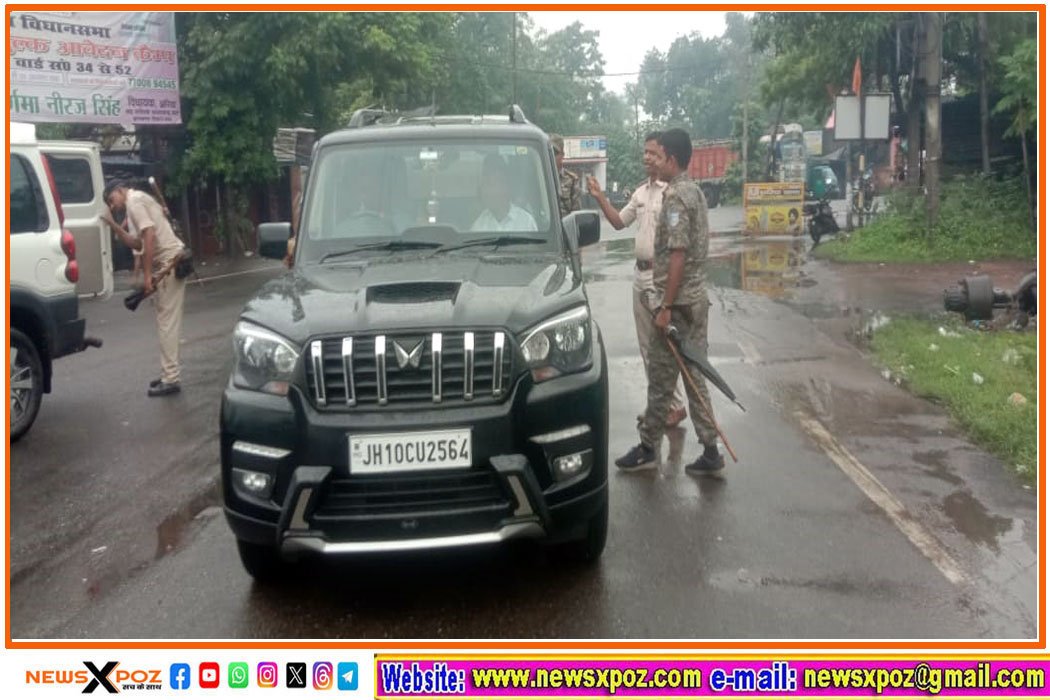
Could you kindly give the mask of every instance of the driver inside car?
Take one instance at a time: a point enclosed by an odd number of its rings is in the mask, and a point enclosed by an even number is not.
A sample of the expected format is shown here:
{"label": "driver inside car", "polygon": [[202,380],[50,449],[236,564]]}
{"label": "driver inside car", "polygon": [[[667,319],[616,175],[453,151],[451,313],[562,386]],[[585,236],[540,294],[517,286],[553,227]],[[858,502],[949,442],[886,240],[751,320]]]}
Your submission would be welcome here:
{"label": "driver inside car", "polygon": [[493,232],[516,231],[537,231],[537,225],[533,217],[523,209],[513,204],[511,200],[511,179],[508,165],[501,155],[490,153],[484,159],[481,171],[480,194],[482,203],[485,209],[471,226],[471,231],[489,231]]}

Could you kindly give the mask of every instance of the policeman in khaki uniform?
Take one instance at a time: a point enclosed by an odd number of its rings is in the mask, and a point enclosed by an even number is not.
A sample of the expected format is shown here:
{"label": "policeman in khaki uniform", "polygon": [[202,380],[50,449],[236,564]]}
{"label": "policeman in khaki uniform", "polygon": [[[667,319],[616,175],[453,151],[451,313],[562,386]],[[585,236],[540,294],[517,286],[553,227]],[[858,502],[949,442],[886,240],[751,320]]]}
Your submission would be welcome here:
{"label": "policeman in khaki uniform", "polygon": [[[104,193],[104,200],[112,211],[125,211],[129,230],[125,231],[108,216],[102,217],[118,234],[126,245],[142,253],[145,292],[150,293],[154,291],[153,275],[166,269],[181,255],[184,246],[175,234],[162,206],[147,193],[131,188],[119,181],[108,184]],[[158,282],[153,295],[161,353],[161,376],[150,383],[147,393],[151,398],[180,393],[179,341],[181,332],[186,281],[171,273]]]}
{"label": "policeman in khaki uniform", "polygon": [[558,196],[560,213],[562,217],[581,209],[581,186],[580,177],[563,167],[564,155],[564,140],[559,134],[550,134],[550,142],[555,152],[556,162],[560,179]]}
{"label": "policeman in khaki uniform", "polygon": [[[633,308],[638,341],[647,380],[649,376],[649,349],[654,332],[654,312],[662,297],[655,287],[653,281],[654,240],[666,183],[657,178],[653,163],[656,155],[659,151],[659,132],[651,132],[644,138],[643,165],[649,177],[636,187],[627,205],[618,211],[612,206],[595,178],[588,176],[587,187],[610,223],[618,231],[637,221],[638,225],[635,237],[635,276],[633,288]],[[666,422],[667,427],[675,427],[686,418],[685,402],[680,387],[677,383]],[[639,415],[639,423],[645,417]]]}
{"label": "policeman in khaki uniform", "polygon": [[[661,299],[649,350],[649,382],[646,413],[639,429],[641,442],[615,462],[618,468],[625,471],[655,468],[657,447],[664,431],[664,423],[681,370],[667,344],[666,331],[672,323],[677,329],[680,337],[706,353],[709,303],[705,287],[704,267],[708,255],[709,235],[706,201],[698,186],[688,178],[687,167],[692,154],[692,145],[688,134],[679,128],[661,133],[654,168],[658,178],[667,182],[654,242],[653,278]],[[717,431],[713,421],[713,410],[704,377],[694,365],[687,363],[686,367],[701,393],[702,406],[692,391],[688,391],[690,417],[704,452],[699,458],[685,467],[687,473],[701,475],[716,474],[724,468],[724,460],[717,448]]]}

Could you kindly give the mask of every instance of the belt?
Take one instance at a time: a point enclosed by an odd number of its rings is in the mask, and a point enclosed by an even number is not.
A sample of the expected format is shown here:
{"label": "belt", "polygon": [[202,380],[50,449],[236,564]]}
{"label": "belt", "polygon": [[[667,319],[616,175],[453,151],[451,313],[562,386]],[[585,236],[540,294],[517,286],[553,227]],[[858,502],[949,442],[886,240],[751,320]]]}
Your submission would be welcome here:
{"label": "belt", "polygon": [[636,268],[640,271],[647,271],[652,270],[654,265],[652,260],[646,260],[636,259]]}

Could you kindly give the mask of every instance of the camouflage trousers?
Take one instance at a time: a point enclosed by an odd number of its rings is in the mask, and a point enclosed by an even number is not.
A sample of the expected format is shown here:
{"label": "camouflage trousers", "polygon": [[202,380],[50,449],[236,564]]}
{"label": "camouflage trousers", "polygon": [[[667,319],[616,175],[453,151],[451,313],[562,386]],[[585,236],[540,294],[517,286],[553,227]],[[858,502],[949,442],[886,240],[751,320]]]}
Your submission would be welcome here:
{"label": "camouflage trousers", "polygon": [[[639,429],[642,442],[655,448],[659,445],[665,429],[665,423],[681,373],[679,365],[671,351],[664,333],[654,330],[649,347],[649,379],[647,405],[643,422]],[[717,433],[713,420],[708,417],[708,410],[713,418],[713,409],[704,377],[696,366],[685,360],[685,365],[694,383],[700,390],[700,404],[688,381],[686,385],[690,418],[699,441],[705,445],[716,445]],[[678,329],[679,337],[699,349],[706,355],[708,347],[707,333],[709,301],[705,299],[691,306],[673,307],[671,323]]]}

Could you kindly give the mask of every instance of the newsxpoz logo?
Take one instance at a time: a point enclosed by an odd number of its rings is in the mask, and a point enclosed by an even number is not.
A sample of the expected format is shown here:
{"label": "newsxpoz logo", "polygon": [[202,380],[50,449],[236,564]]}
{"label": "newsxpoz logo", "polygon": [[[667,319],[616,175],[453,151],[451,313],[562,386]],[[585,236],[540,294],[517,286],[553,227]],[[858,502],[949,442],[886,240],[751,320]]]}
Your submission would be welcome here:
{"label": "newsxpoz logo", "polygon": [[108,661],[100,667],[89,661],[83,661],[86,670],[34,670],[26,671],[26,683],[32,685],[83,685],[82,694],[91,694],[100,688],[112,695],[124,690],[158,690],[163,688],[161,676],[162,672],[158,669],[120,669],[120,661]]}

